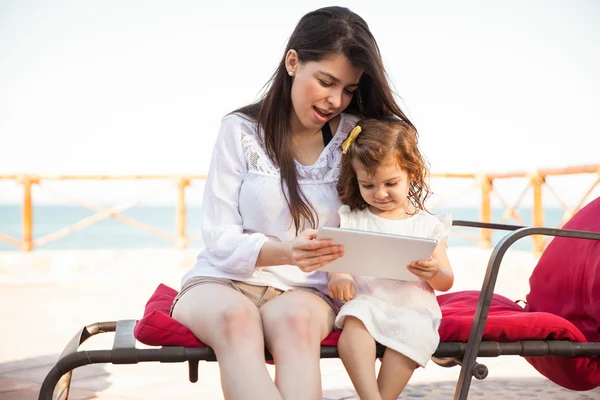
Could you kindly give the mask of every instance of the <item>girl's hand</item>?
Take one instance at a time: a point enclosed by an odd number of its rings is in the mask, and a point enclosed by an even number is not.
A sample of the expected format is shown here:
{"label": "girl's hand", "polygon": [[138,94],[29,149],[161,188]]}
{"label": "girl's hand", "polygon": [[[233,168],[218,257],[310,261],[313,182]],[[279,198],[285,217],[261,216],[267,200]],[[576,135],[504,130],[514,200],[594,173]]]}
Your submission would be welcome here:
{"label": "girl's hand", "polygon": [[349,274],[337,273],[329,273],[328,293],[331,298],[336,299],[343,301],[349,301],[354,297],[355,293],[354,282],[352,278]]}
{"label": "girl's hand", "polygon": [[424,281],[430,281],[433,277],[437,275],[440,270],[440,264],[435,258],[431,257],[427,260],[424,260],[413,262],[406,267],[412,273]]}
{"label": "girl's hand", "polygon": [[324,240],[316,240],[317,231],[313,229],[307,229],[300,233],[297,238],[287,243],[287,254],[291,264],[296,266],[304,272],[311,272],[335,260],[343,255],[343,246],[335,245],[333,241],[328,239]]}

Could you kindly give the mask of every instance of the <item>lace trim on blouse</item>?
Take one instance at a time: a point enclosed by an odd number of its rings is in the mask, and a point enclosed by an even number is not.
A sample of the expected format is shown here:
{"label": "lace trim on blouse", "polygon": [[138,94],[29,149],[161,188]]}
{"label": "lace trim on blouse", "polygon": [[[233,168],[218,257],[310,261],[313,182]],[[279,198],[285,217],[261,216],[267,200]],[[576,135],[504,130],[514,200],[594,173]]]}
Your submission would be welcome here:
{"label": "lace trim on blouse", "polygon": [[[340,172],[342,152],[338,151],[342,142],[356,123],[356,118],[352,118],[342,114],[339,126],[337,132],[313,165],[305,166],[295,161],[299,182],[307,183],[311,182],[326,183],[337,181]],[[244,119],[241,123],[241,140],[245,158],[247,162],[248,172],[268,176],[280,178],[280,170],[267,155],[262,138],[258,138],[256,124],[250,121]]]}

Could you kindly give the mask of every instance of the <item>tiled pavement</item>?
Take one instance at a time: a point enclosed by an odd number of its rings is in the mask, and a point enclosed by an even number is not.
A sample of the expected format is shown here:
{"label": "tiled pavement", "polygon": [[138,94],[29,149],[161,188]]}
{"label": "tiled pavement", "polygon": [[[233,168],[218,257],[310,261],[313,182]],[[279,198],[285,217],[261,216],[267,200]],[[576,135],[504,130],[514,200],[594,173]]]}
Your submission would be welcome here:
{"label": "tiled pavement", "polygon": [[[120,399],[212,399],[222,399],[219,389],[217,367],[213,364],[205,364],[198,383],[192,384],[186,381],[185,364],[140,364],[126,366],[98,365],[82,367],[74,373],[70,398],[74,400],[93,399],[113,400]],[[514,374],[528,369],[526,365],[514,360],[497,366],[501,376],[494,376],[494,367],[490,373],[490,377],[482,381],[474,381],[469,394],[469,398],[498,400],[509,399],[553,399],[557,400],[600,399],[600,391],[574,392],[559,387],[539,376],[516,377],[502,376],[507,368],[513,369]],[[0,400],[29,400],[37,399],[41,382],[46,372],[51,366],[56,357],[49,356],[2,364],[0,375]],[[445,378],[448,374],[433,367],[429,367],[405,389],[399,399],[452,399],[456,380]],[[339,362],[332,360],[323,364],[323,400],[358,399]]]}
{"label": "tiled pavement", "polygon": [[[84,325],[94,322],[121,319],[139,318],[146,300],[160,281],[177,288],[181,270],[174,270],[169,274],[149,270],[144,279],[133,279],[129,276],[115,278],[115,274],[98,274],[92,280],[87,277],[76,282],[71,279],[55,283],[12,280],[0,275],[0,400],[20,400],[37,399],[41,382],[72,335]],[[70,399],[221,399],[218,369],[216,363],[200,363],[199,383],[188,383],[186,364],[166,364],[142,363],[137,365],[102,365],[86,366],[75,371]],[[480,359],[490,370],[488,378],[482,381],[473,381],[469,397],[475,399],[600,399],[600,389],[586,392],[574,392],[561,388],[545,379],[523,360],[517,357],[502,357],[490,359]],[[431,363],[424,369],[418,369],[400,399],[452,399],[459,368],[443,368]],[[351,384],[339,360],[322,360],[323,399],[357,399]],[[113,334],[104,334],[92,338],[84,344],[83,349],[111,348]]]}

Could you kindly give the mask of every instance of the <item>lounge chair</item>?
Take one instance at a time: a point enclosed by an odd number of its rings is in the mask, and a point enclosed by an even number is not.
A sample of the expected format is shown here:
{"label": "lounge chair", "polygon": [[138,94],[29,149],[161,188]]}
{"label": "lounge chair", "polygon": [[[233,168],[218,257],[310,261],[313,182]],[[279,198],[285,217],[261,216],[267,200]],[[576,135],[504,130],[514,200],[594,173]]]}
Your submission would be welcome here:
{"label": "lounge chair", "polygon": [[[434,361],[445,366],[459,365],[461,369],[454,398],[463,400],[467,398],[472,378],[483,379],[489,374],[486,366],[477,362],[477,357],[496,357],[504,355],[518,355],[524,357],[542,374],[559,385],[572,390],[590,390],[600,386],[600,276],[600,197],[581,210],[561,229],[454,221],[455,226],[505,230],[510,232],[495,246],[489,260],[481,291],[465,291],[440,295],[438,299],[443,315],[440,331],[441,342],[434,356]],[[214,352],[202,343],[186,328],[167,315],[177,291],[161,283],[148,301],[142,319],[95,323],[85,327],[74,336],[44,380],[38,399],[67,399],[72,370],[84,365],[101,363],[132,364],[143,362],[189,362],[189,381],[197,382],[199,361],[217,361]],[[516,240],[531,235],[545,235],[555,238],[545,250],[530,278],[530,291],[525,309],[503,296],[493,293],[500,265],[505,253]],[[105,332],[116,332],[112,349],[80,351],[79,346],[91,336]],[[321,358],[336,358],[339,332],[334,332],[322,342]],[[136,340],[156,348],[136,349]],[[378,345],[377,356],[382,357],[384,348]],[[271,355],[265,350],[266,360],[272,360]]]}

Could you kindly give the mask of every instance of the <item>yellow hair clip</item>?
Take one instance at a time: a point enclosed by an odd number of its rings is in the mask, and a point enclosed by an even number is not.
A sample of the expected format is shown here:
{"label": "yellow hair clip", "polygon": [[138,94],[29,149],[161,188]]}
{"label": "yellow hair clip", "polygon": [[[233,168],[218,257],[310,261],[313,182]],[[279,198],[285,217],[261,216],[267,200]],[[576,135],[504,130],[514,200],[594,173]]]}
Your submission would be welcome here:
{"label": "yellow hair clip", "polygon": [[360,134],[362,130],[360,126],[357,125],[350,133],[347,139],[343,142],[342,147],[343,154],[347,154],[348,151],[351,145],[359,134]]}

